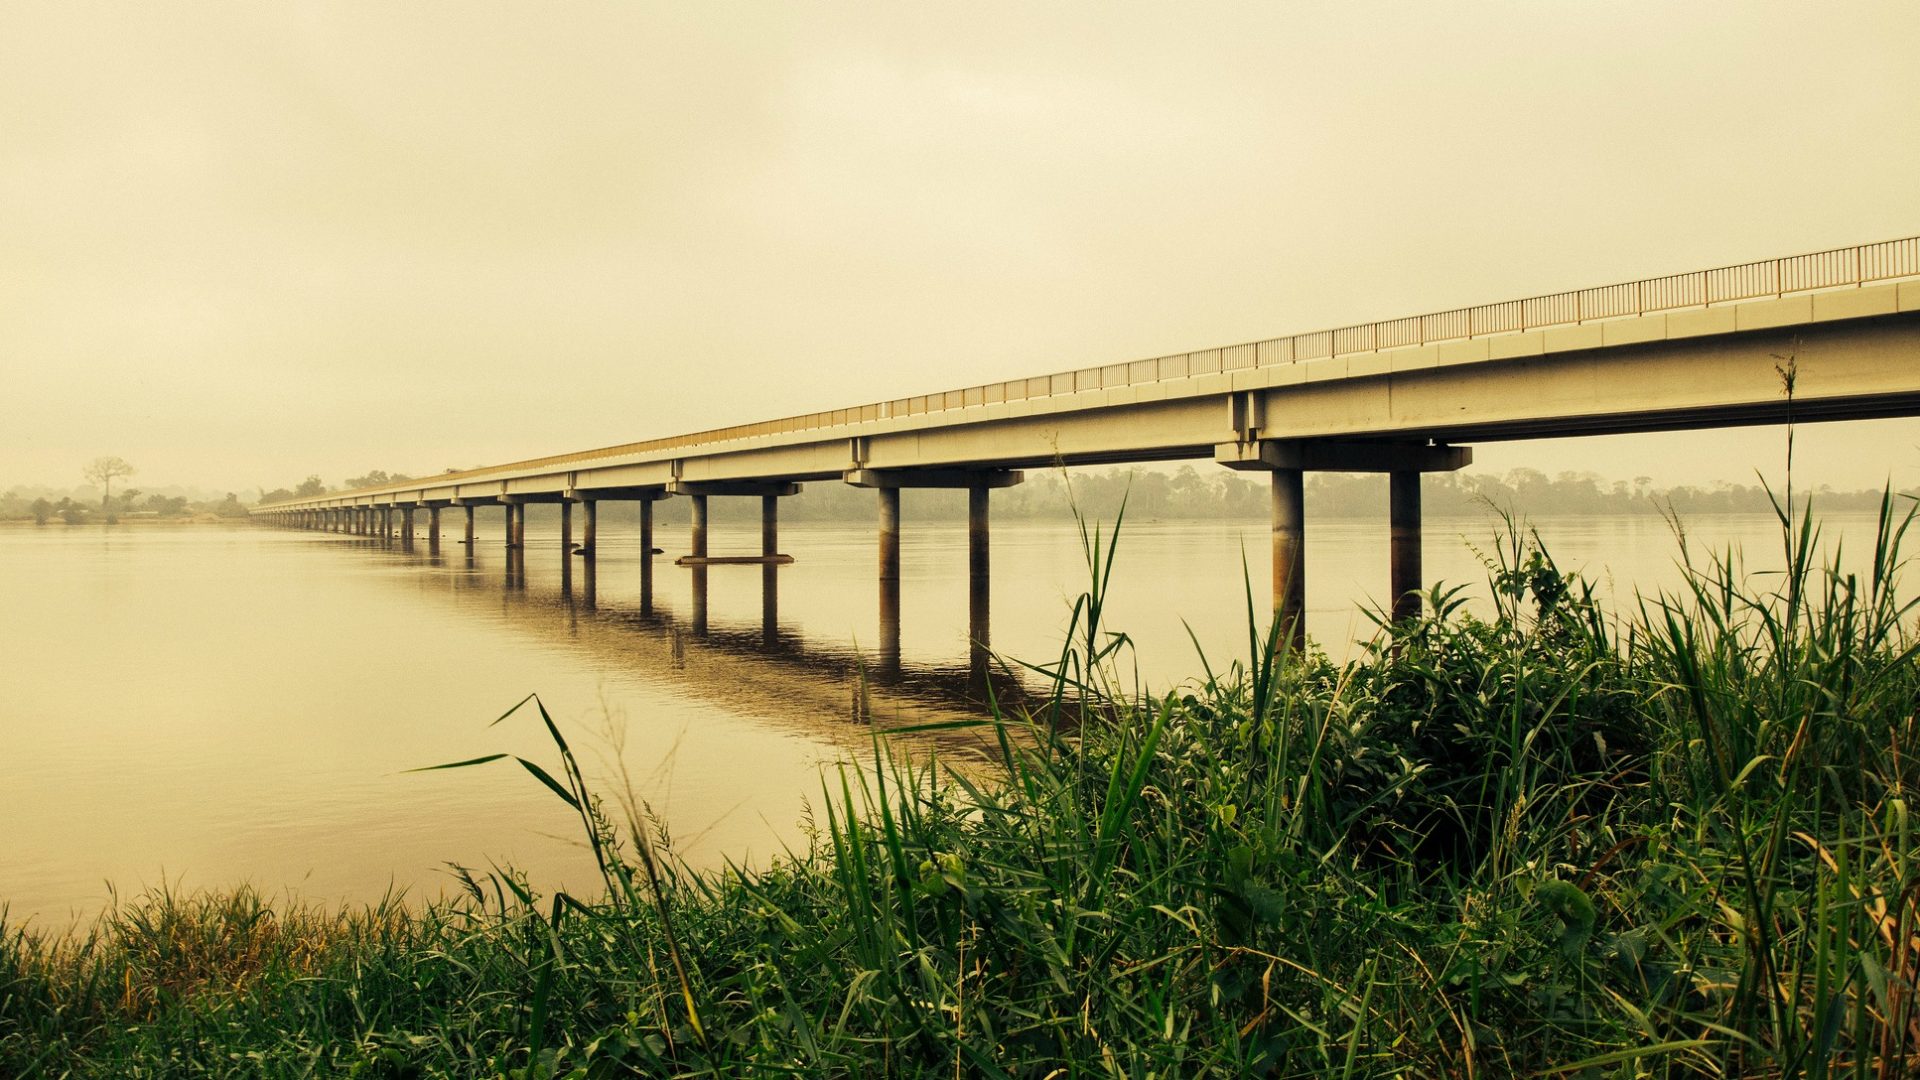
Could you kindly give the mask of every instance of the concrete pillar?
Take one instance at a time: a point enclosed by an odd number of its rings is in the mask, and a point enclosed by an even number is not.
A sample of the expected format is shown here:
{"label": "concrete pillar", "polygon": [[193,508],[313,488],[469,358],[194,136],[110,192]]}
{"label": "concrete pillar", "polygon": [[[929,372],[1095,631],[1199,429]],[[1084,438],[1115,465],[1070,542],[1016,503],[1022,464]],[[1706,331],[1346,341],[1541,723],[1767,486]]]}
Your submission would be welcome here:
{"label": "concrete pillar", "polygon": [[640,562],[641,584],[641,614],[648,615],[652,614],[653,580],[653,499],[643,498],[640,503]]}
{"label": "concrete pillar", "polygon": [[560,512],[560,546],[564,560],[569,560],[572,556],[572,516],[573,504],[569,501],[563,501],[559,504]]}
{"label": "concrete pillar", "polygon": [[[769,562],[762,566],[762,619],[763,641],[771,646],[778,638],[778,567]],[[770,557],[778,554],[778,496],[762,495],[762,556]]]}
{"label": "concrete pillar", "polygon": [[441,526],[441,508],[437,505],[430,505],[428,509],[428,528],[429,550],[432,554],[440,553],[442,535]]}
{"label": "concrete pillar", "polygon": [[597,546],[597,501],[586,499],[583,503],[583,555],[590,560],[594,557]]}
{"label": "concrete pillar", "polygon": [[1281,625],[1282,639],[1290,643],[1296,650],[1304,647],[1306,638],[1304,618],[1305,592],[1304,473],[1299,469],[1283,469],[1272,470],[1272,571],[1274,612]]}
{"label": "concrete pillar", "polygon": [[597,562],[590,550],[583,560],[582,571],[582,602],[589,611],[597,608]]}
{"label": "concrete pillar", "polygon": [[989,644],[990,570],[989,545],[989,488],[983,484],[974,484],[968,487],[969,569],[969,635],[975,651],[984,659],[984,652]]}
{"label": "concrete pillar", "polygon": [[415,529],[414,518],[414,505],[405,505],[401,509],[402,548],[409,550],[413,547]]}
{"label": "concrete pillar", "polygon": [[[703,565],[692,566],[692,629],[694,633],[703,635],[707,632],[708,568]],[[707,557],[708,500],[705,495],[692,495],[691,503],[690,553],[696,557]]]}
{"label": "concrete pillar", "polygon": [[1416,618],[1421,612],[1421,591],[1424,586],[1422,567],[1421,473],[1409,471],[1395,471],[1390,474],[1390,587],[1393,600],[1392,612],[1395,621]]}
{"label": "concrete pillar", "polygon": [[900,488],[883,487],[876,490],[879,509],[878,533],[879,639],[880,667],[889,674],[897,673],[900,659]]}
{"label": "concrete pillar", "polygon": [[476,511],[474,506],[466,503],[463,507],[464,513],[464,535],[463,542],[469,555],[473,555],[476,535]]}

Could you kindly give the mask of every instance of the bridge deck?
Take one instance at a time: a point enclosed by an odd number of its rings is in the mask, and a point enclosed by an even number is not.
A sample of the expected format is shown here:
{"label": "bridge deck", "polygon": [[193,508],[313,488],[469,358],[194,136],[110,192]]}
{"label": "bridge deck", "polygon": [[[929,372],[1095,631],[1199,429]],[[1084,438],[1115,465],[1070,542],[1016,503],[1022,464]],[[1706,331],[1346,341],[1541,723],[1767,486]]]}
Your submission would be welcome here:
{"label": "bridge deck", "polygon": [[[1054,374],[511,463],[260,507],[255,512],[513,498],[640,497],[678,483],[838,479],[853,470],[974,469],[1212,457],[1221,444],[1284,440],[1463,441],[1769,422],[1784,418],[1857,418],[1920,413],[1920,279],[1918,237]],[[1783,397],[1776,367],[1792,356],[1799,372],[1793,401]]]}

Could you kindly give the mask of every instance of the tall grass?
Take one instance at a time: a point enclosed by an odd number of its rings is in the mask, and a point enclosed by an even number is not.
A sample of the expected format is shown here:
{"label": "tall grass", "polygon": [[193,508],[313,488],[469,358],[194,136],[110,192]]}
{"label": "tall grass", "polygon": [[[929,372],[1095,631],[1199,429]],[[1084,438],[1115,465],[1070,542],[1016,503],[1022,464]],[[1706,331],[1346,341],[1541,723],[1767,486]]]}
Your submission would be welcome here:
{"label": "tall grass", "polygon": [[979,722],[1000,756],[991,780],[875,739],[870,762],[828,776],[806,849],[761,869],[691,873],[639,803],[598,798],[537,697],[501,719],[544,723],[558,765],[520,762],[575,818],[603,873],[600,895],[541,897],[510,872],[469,878],[465,902],[420,911],[272,912],[245,892],[226,898],[150,896],[115,909],[89,936],[50,938],[0,924],[0,1073],[11,1075],[729,1076],[1898,1077],[1920,1068],[1920,911],[1909,800],[1919,751],[1913,603],[1899,598],[1900,545],[1911,519],[1885,498],[1864,577],[1823,561],[1814,517],[1780,511],[1785,567],[1749,575],[1735,552],[1684,553],[1687,584],[1612,616],[1515,523],[1488,555],[1493,607],[1484,618],[1436,588],[1424,617],[1391,625],[1352,663],[1295,653],[1248,605],[1248,653],[1171,692],[1141,693],[1123,668],[1129,645],[1102,621],[1119,533],[1085,532],[1090,584],[1059,657],[1035,669],[1052,692]]}

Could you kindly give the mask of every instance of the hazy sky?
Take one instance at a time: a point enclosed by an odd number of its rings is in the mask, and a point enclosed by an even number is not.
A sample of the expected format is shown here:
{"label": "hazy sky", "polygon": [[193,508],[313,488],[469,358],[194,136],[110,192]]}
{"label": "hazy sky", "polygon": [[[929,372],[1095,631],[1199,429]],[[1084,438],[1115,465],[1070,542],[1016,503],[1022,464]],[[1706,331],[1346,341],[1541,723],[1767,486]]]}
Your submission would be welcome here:
{"label": "hazy sky", "polygon": [[[111,452],[138,464],[141,482],[247,489],[381,469],[415,472],[485,463],[1362,321],[1920,233],[1920,4],[1888,3],[1009,4],[89,3],[0,1],[0,483],[76,483],[82,461]],[[1700,483],[1779,467],[1778,431],[1481,446],[1480,463]],[[1920,422],[1808,428],[1800,441],[1806,472],[1840,485],[1920,482]]]}

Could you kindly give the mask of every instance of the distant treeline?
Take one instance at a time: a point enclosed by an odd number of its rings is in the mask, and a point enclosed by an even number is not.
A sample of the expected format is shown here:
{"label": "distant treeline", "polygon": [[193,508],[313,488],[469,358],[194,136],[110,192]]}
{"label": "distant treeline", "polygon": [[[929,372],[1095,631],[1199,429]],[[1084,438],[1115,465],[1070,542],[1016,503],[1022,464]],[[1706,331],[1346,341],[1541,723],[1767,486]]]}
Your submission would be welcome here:
{"label": "distant treeline", "polygon": [[[1175,469],[1030,470],[1023,484],[993,492],[992,513],[999,520],[1071,520],[1076,509],[1094,518],[1111,519],[1125,501],[1129,519],[1259,519],[1269,514],[1270,490],[1263,475],[1183,465]],[[1540,517],[1658,514],[1669,508],[1682,515],[1769,512],[1768,492],[1761,484],[1654,488],[1647,477],[1610,481],[1591,473],[1564,472],[1554,477],[1523,467],[1499,475],[1469,471],[1427,475],[1423,481],[1423,507],[1430,516],[1478,516],[1492,506]],[[1387,481],[1379,474],[1313,473],[1305,481],[1310,512],[1319,517],[1379,517],[1386,513]],[[875,514],[874,492],[835,482],[814,482],[781,503],[781,517],[791,521],[870,520]],[[170,516],[209,514],[231,518],[245,511],[237,496],[198,502],[131,491],[117,494],[104,512],[115,515]],[[100,516],[104,508],[78,499],[35,498],[33,490],[17,488],[0,495],[0,519],[61,518],[76,522]],[[903,493],[903,511],[914,518],[944,520],[964,518],[967,500],[964,491],[910,489]],[[407,475],[376,470],[332,488],[315,475],[292,487],[259,492],[263,503],[410,479]],[[1824,510],[1873,510],[1881,495],[1877,489],[1843,491],[1821,486],[1813,495]],[[714,498],[710,505],[715,521],[748,521],[758,514],[757,499]],[[689,513],[687,500],[671,499],[656,505],[656,520],[663,524],[685,523]],[[533,517],[546,518],[552,510],[535,506]]]}
{"label": "distant treeline", "polygon": [[[1111,520],[1124,502],[1129,520],[1258,519],[1270,514],[1270,488],[1264,476],[1184,465],[1170,473],[1158,470],[1029,470],[1024,484],[992,492],[992,515],[999,520],[1071,520],[1075,510],[1095,519]],[[1659,514],[1667,507],[1682,515],[1768,512],[1771,507],[1766,489],[1760,485],[1654,488],[1647,479],[1608,482],[1592,474],[1564,473],[1555,478],[1524,467],[1501,475],[1470,473],[1430,474],[1423,480],[1423,510],[1434,517],[1483,515],[1492,506],[1536,516]],[[1309,513],[1319,517],[1384,517],[1387,509],[1387,477],[1376,474],[1313,473],[1305,481]],[[874,492],[838,483],[804,484],[800,495],[781,500],[783,521],[871,520],[876,513]],[[954,490],[908,490],[903,493],[903,513],[911,518],[949,520],[966,516],[966,493]],[[1878,490],[1838,491],[1823,487],[1815,493],[1818,507],[1827,510],[1872,510],[1879,504]],[[757,499],[714,498],[709,505],[716,521],[750,521],[759,514]],[[656,505],[656,520],[664,524],[685,522],[689,511],[686,500],[672,499]]]}
{"label": "distant treeline", "polygon": [[233,492],[219,499],[192,499],[186,496],[147,493],[139,489],[129,489],[104,499],[64,495],[54,498],[52,492],[17,487],[0,494],[0,520],[30,520],[42,525],[54,522],[75,525],[97,522],[113,523],[123,519],[159,518],[164,519],[187,519],[201,517],[234,519],[247,517],[247,505]]}

